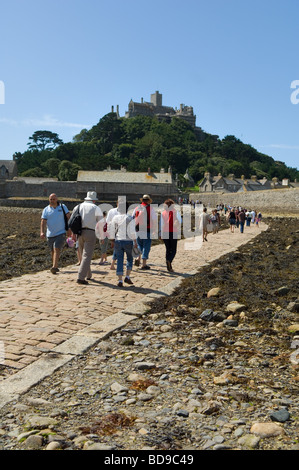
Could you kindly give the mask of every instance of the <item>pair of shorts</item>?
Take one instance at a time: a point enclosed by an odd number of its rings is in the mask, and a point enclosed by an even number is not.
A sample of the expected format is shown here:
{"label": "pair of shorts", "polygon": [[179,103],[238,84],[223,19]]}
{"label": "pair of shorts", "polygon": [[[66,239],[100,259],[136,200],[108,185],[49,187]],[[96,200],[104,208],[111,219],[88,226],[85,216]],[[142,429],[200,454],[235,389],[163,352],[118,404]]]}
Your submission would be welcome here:
{"label": "pair of shorts", "polygon": [[52,237],[48,237],[47,239],[48,245],[51,250],[55,249],[59,249],[61,250],[64,246],[66,242],[66,238],[65,233]]}
{"label": "pair of shorts", "polygon": [[102,254],[106,254],[108,247],[109,242],[109,238],[106,237],[101,243],[100,245],[101,251]]}
{"label": "pair of shorts", "polygon": [[149,234],[147,239],[146,237],[145,239],[137,237],[137,244],[138,248],[141,253],[141,258],[143,259],[147,259],[149,258],[149,254],[151,247],[151,239]]}

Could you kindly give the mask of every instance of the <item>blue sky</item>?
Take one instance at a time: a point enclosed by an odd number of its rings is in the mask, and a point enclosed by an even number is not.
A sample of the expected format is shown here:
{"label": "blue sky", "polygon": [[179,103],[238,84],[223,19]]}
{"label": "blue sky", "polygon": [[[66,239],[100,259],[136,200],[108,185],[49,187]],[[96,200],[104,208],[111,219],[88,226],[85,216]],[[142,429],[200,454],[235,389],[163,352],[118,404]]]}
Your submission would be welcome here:
{"label": "blue sky", "polygon": [[150,95],[157,90],[163,95],[163,105],[179,107],[181,103],[193,107],[197,123],[204,131],[220,136],[233,135],[260,151],[286,163],[289,167],[298,167],[299,155],[299,109],[298,28],[299,0],[183,0],[113,0],[0,0],[0,159],[11,159],[13,153],[27,150],[28,139],[37,130],[49,130],[58,134],[64,142],[70,142],[81,129],[91,127],[118,105],[121,117],[126,113],[130,99],[150,101]]}

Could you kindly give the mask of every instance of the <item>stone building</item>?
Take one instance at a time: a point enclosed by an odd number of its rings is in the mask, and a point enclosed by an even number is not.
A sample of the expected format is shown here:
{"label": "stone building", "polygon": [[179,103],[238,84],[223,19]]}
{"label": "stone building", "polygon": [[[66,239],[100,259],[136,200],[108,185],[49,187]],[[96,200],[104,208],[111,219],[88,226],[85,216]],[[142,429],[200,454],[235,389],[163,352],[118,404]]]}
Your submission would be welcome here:
{"label": "stone building", "polygon": [[168,168],[168,171],[161,169],[159,173],[152,172],[149,167],[148,172],[127,172],[123,166],[120,170],[112,170],[109,168],[104,171],[79,171],[77,178],[76,197],[82,199],[86,194],[86,190],[94,190],[99,194],[100,198],[106,201],[115,201],[118,195],[126,195],[128,202],[132,203],[138,201],[143,194],[150,194],[154,202],[159,204],[169,197],[176,200],[179,193],[176,183],[173,178],[171,168]]}
{"label": "stone building", "polygon": [[276,189],[282,187],[281,181],[280,183],[277,178],[274,178],[270,181],[265,178],[259,179],[254,175],[249,179],[242,176],[241,178],[237,178],[232,174],[227,177],[223,177],[220,173],[218,176],[213,176],[208,172],[206,172],[202,181],[199,186],[199,192],[238,192],[257,191],[271,189]]}
{"label": "stone building", "polygon": [[134,117],[139,115],[148,116],[152,117],[157,116],[158,119],[163,120],[170,122],[174,116],[182,119],[188,122],[192,127],[196,128],[196,115],[194,115],[193,108],[192,106],[186,106],[183,104],[181,104],[179,109],[175,109],[172,107],[162,105],[162,95],[157,91],[153,94],[151,94],[151,102],[145,102],[142,97],[140,102],[136,102],[131,99],[128,106],[128,110],[125,114],[125,117],[129,118]]}
{"label": "stone building", "polygon": [[18,172],[17,167],[17,163],[13,160],[0,160],[0,180],[10,180],[17,176]]}

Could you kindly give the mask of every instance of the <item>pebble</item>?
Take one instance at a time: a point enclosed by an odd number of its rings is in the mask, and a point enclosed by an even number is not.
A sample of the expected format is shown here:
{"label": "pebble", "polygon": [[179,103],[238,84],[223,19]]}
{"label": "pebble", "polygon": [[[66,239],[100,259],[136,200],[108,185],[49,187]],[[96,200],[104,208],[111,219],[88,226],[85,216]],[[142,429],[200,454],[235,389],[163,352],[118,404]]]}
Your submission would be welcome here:
{"label": "pebble", "polygon": [[[252,315],[250,302],[220,303],[225,281],[221,290],[210,292],[203,307],[190,310],[183,300],[179,306],[140,316],[124,328],[111,333],[109,337],[62,367],[13,402],[0,409],[0,450],[98,450],[110,452],[114,450],[195,450],[292,450],[298,449],[298,432],[296,428],[299,412],[297,365],[290,360],[290,355],[296,350],[291,348],[292,341],[298,341],[295,336],[298,331],[298,301],[288,302],[284,295],[276,295],[261,313],[264,323],[260,328]],[[291,299],[298,297],[295,291]]]}
{"label": "pebble", "polygon": [[265,422],[261,423],[256,423],[252,425],[251,429],[251,433],[255,434],[261,437],[266,438],[279,436],[284,433],[284,429],[280,426],[274,423],[270,423]]}
{"label": "pebble", "polygon": [[277,421],[283,423],[289,420],[290,418],[290,414],[286,409],[282,409],[280,410],[279,410],[270,414],[270,417],[272,421]]}

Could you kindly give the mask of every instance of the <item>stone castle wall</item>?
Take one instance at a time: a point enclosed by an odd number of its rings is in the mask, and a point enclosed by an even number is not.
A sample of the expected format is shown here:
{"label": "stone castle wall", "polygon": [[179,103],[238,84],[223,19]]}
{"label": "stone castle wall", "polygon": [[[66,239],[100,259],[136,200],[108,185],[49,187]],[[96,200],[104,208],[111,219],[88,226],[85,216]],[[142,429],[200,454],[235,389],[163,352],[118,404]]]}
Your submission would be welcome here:
{"label": "stone castle wall", "polygon": [[[8,180],[0,185],[0,206],[19,205],[23,204],[20,200],[31,199],[30,208],[34,204],[33,199],[47,199],[51,193],[56,193],[59,199],[70,199],[83,200],[88,191],[96,191],[101,202],[115,202],[119,196],[125,195],[129,203],[139,202],[140,197],[145,193],[150,194],[155,204],[161,204],[166,198],[170,197],[177,201],[178,193],[177,187],[173,184],[141,183],[94,182],[67,182],[53,181],[38,183],[27,183],[21,180]],[[18,199],[18,203],[12,201]],[[37,207],[40,207],[39,202]]]}
{"label": "stone castle wall", "polygon": [[250,210],[254,209],[261,212],[265,215],[299,215],[299,188],[291,188],[287,189],[277,189],[251,192],[229,193],[217,193],[213,192],[209,193],[193,193],[189,195],[189,198],[194,201],[199,200],[204,204],[211,208],[221,203],[230,205],[231,206],[240,206]]}
{"label": "stone castle wall", "polygon": [[[138,201],[141,195],[145,192],[150,193],[155,204],[159,204],[163,202],[166,197],[171,197],[177,202],[178,198],[178,194],[174,194],[174,188],[170,185],[153,185],[151,188],[141,184],[93,183],[65,182],[48,182],[41,184],[27,184],[23,181],[8,181],[0,184],[0,206],[25,206],[25,199],[28,198],[28,207],[42,207],[50,194],[54,191],[62,201],[64,199],[82,200],[86,195],[87,191],[92,190],[96,190],[99,196],[100,202],[115,202],[118,195],[127,195],[129,203]],[[211,208],[216,207],[218,203],[228,204],[232,206],[239,206],[260,211],[265,215],[299,215],[299,188],[291,188],[287,189],[277,189],[251,192],[229,193],[216,192],[206,193],[193,193],[189,194],[189,199],[194,201],[199,200],[204,204]],[[45,199],[38,202],[38,198]]]}

